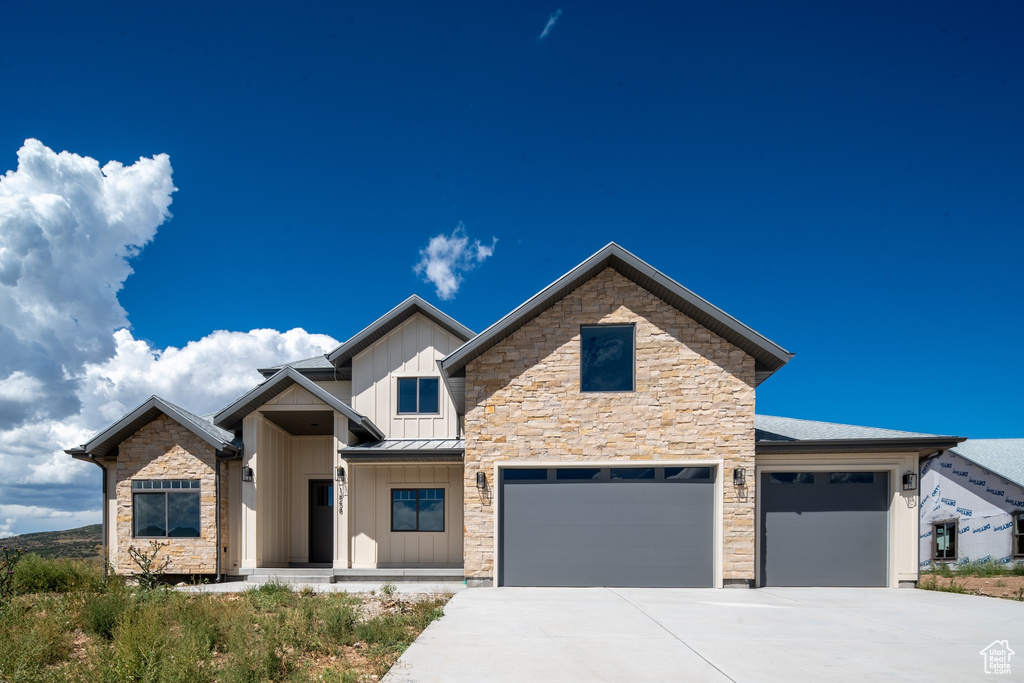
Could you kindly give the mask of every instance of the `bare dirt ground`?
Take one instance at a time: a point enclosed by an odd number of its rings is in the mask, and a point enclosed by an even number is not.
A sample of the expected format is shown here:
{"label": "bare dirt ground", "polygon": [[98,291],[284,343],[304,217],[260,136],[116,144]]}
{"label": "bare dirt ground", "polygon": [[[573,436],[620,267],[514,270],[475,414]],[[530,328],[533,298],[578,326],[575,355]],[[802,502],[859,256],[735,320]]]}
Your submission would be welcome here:
{"label": "bare dirt ground", "polygon": [[952,580],[955,586],[962,586],[965,593],[970,594],[1002,598],[1019,599],[1024,598],[1024,576],[992,576],[988,577],[970,576],[958,576],[949,578],[938,576],[922,576],[922,583],[930,582],[934,579],[939,587],[949,586]]}

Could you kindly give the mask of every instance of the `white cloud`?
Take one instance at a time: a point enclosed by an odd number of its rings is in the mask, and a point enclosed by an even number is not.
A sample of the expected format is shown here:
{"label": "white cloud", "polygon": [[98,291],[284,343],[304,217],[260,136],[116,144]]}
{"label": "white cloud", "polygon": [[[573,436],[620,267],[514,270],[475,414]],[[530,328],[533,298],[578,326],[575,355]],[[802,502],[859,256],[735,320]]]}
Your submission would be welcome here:
{"label": "white cloud", "polygon": [[538,41],[545,39],[553,29],[562,13],[562,9],[558,9],[550,15],[542,31],[537,38]]}
{"label": "white cloud", "polygon": [[478,240],[470,240],[461,221],[450,235],[440,234],[431,238],[426,248],[420,250],[421,259],[414,269],[416,273],[423,276],[425,281],[435,285],[437,294],[442,300],[450,300],[455,296],[463,280],[463,273],[470,271],[493,254],[497,239],[493,237],[491,245],[484,245]]}
{"label": "white cloud", "polygon": [[[181,348],[154,349],[144,341],[137,340],[125,328],[112,334],[115,354],[102,362],[87,364],[76,380],[76,396],[82,407],[77,414],[58,419],[38,419],[0,432],[0,471],[5,474],[0,486],[0,499],[13,504],[0,506],[0,534],[66,528],[99,520],[87,521],[99,508],[99,468],[70,458],[62,449],[80,445],[155,393],[194,413],[205,414],[219,410],[263,379],[256,369],[324,353],[338,345],[336,339],[297,328],[286,332],[264,329],[241,332],[216,331]],[[51,496],[49,505],[27,505],[41,495]]]}
{"label": "white cloud", "polygon": [[117,300],[117,294],[132,271],[128,260],[155,236],[157,227],[170,216],[168,209],[174,192],[168,155],[140,159],[129,167],[113,160],[102,167],[95,159],[64,152],[56,153],[37,140],[29,139],[18,152],[18,169],[0,176],[0,379],[0,429],[11,428],[30,420],[65,417],[79,410],[75,379],[87,362],[102,362],[114,353],[113,330],[128,325],[126,313]]}
{"label": "white cloud", "polygon": [[97,523],[100,519],[100,471],[96,466],[70,459],[63,449],[81,444],[155,393],[199,415],[218,410],[263,379],[255,369],[324,353],[338,344],[333,338],[296,329],[285,332],[263,329],[246,332],[216,331],[181,348],[155,348],[133,336],[116,294],[132,270],[128,260],[155,236],[157,227],[168,218],[173,188],[169,158],[162,154],[127,166],[112,161],[101,168],[96,160],[64,152],[57,154],[36,140],[27,140],[18,154],[18,169],[0,176],[0,504],[0,537]]}

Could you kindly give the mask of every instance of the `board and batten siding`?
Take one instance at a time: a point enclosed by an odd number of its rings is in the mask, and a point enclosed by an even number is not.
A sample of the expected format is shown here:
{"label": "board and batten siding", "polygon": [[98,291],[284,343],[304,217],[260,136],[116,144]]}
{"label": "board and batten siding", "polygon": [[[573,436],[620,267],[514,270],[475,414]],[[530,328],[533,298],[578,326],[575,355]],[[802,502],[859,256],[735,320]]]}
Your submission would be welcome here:
{"label": "board and batten siding", "polygon": [[302,437],[292,436],[291,522],[291,539],[290,562],[304,563],[309,562],[309,481],[314,480],[334,480],[333,465],[334,459],[332,451],[334,440],[332,436],[308,436]]}
{"label": "board and batten siding", "polygon": [[[349,502],[353,510],[352,563],[353,568],[436,567],[459,568],[463,563],[463,474],[461,465],[440,465],[365,465],[353,467]],[[391,489],[410,489],[414,488],[443,488],[445,492],[445,530],[441,532],[391,532]]]}
{"label": "board and batten siding", "polygon": [[462,342],[420,314],[416,314],[353,359],[352,392],[352,408],[367,417],[384,432],[388,439],[454,438],[456,434],[456,419],[455,408],[443,382],[440,383],[440,398],[439,413],[435,415],[397,415],[397,379],[404,377],[441,377],[436,362],[460,346]]}

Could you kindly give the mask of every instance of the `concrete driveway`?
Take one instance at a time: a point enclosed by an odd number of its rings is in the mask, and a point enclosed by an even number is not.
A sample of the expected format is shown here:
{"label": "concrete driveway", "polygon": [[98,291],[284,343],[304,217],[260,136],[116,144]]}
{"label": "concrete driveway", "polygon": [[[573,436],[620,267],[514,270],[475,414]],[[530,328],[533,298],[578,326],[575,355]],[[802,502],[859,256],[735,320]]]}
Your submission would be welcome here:
{"label": "concrete driveway", "polygon": [[[927,681],[1024,680],[1024,602],[908,589],[852,589],[802,588],[749,590],[500,588],[463,590],[452,598],[442,619],[432,624],[407,651],[385,679],[391,683],[481,681],[813,681],[894,679]],[[1011,659],[1011,675],[986,676],[980,651],[995,640],[1004,640],[1020,654]]]}

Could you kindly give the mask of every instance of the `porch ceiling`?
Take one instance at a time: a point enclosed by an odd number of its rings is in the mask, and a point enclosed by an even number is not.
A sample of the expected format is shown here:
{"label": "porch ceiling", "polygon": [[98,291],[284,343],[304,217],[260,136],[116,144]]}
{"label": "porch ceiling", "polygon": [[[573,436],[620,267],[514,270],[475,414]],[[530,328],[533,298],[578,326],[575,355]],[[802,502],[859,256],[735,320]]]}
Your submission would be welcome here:
{"label": "porch ceiling", "polygon": [[333,436],[334,422],[332,411],[318,410],[297,410],[277,411],[267,410],[261,411],[261,415],[274,424],[294,436]]}

